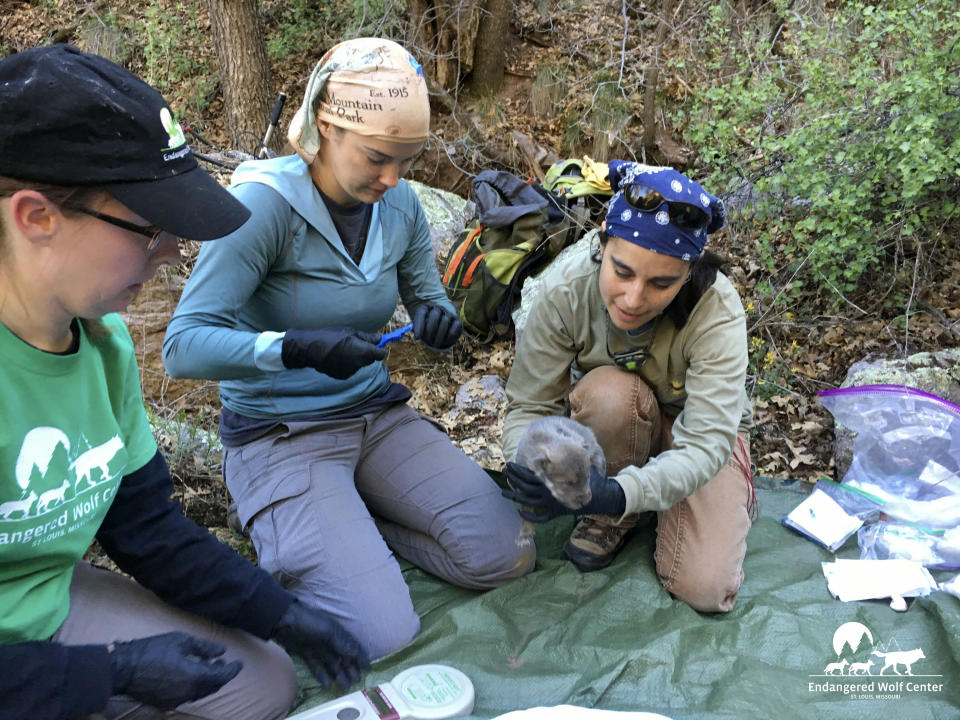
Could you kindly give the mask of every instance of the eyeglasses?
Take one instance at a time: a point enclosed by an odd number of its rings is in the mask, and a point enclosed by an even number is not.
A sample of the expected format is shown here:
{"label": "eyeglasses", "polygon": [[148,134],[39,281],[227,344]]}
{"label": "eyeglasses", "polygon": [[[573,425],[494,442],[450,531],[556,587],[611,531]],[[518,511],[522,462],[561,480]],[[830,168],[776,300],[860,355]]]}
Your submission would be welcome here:
{"label": "eyeglasses", "polygon": [[116,217],[85,208],[80,207],[70,208],[82,213],[128,231],[134,232],[144,236],[150,238],[147,249],[149,251],[155,248],[159,242],[160,235],[165,232],[164,229],[154,225],[138,225]]}
{"label": "eyeglasses", "polygon": [[706,211],[695,205],[677,201],[670,201],[663,197],[661,193],[646,185],[638,183],[632,183],[623,187],[623,196],[628,204],[642,211],[653,211],[666,203],[670,220],[678,229],[697,230],[704,228],[709,224],[711,217]]}

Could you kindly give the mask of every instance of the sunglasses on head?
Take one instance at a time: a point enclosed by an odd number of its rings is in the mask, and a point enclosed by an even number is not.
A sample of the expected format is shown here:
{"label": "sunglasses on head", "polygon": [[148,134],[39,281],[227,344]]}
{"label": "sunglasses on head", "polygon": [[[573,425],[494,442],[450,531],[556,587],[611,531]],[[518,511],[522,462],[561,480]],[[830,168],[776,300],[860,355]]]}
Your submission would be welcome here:
{"label": "sunglasses on head", "polygon": [[670,222],[678,228],[689,230],[698,230],[704,228],[709,224],[711,217],[705,210],[695,205],[683,202],[667,200],[660,192],[646,185],[639,183],[631,183],[622,188],[624,198],[628,204],[637,209],[648,212],[655,210],[664,204],[667,204]]}

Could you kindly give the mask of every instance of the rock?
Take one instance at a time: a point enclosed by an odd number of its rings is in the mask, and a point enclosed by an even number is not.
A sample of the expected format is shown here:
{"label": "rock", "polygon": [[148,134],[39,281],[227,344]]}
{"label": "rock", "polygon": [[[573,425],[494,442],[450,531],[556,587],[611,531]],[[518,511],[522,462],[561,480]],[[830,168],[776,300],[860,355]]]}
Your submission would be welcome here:
{"label": "rock", "polygon": [[415,181],[407,181],[418,197],[431,229],[431,239],[435,256],[439,264],[445,259],[453,242],[476,212],[474,203],[453,193],[437,189]]}
{"label": "rock", "polygon": [[148,420],[155,437],[165,446],[168,452],[182,456],[189,454],[199,458],[210,459],[210,465],[217,470],[220,463],[223,449],[218,430],[207,430],[195,425],[187,418],[180,416],[171,419],[160,417],[150,407],[146,409]]}
{"label": "rock", "polygon": [[454,407],[446,414],[445,421],[450,425],[462,422],[469,415],[471,419],[479,416],[482,424],[489,424],[495,422],[506,403],[506,396],[499,375],[491,374],[471,379],[461,385],[456,394]]}
{"label": "rock", "polygon": [[387,327],[391,330],[397,329],[412,322],[412,320],[402,303],[398,303],[397,307]]}
{"label": "rock", "polygon": [[502,468],[504,460],[499,442],[502,419],[507,400],[500,377],[494,373],[470,379],[461,385],[456,394],[454,407],[442,417],[441,422],[448,432],[459,437],[457,446],[483,468],[498,470]]}
{"label": "rock", "polygon": [[530,308],[546,282],[550,281],[551,269],[573,255],[580,256],[583,263],[589,262],[590,254],[600,247],[595,233],[588,233],[572,244],[565,248],[537,275],[526,278],[521,288],[520,295],[520,301],[511,316],[514,323],[516,342],[518,343],[527,319]]}
{"label": "rock", "polygon": [[851,366],[841,387],[847,387],[871,384],[895,384],[913,387],[938,396],[960,405],[960,347],[932,352],[918,353],[910,356],[891,360],[869,356]]}
{"label": "rock", "polygon": [[[439,270],[445,260],[454,241],[475,213],[475,204],[471,201],[449,192],[441,190],[411,180],[407,181],[419,199],[431,230],[431,241],[436,262]],[[386,329],[395,329],[411,322],[409,315],[401,303],[397,308]]]}
{"label": "rock", "polygon": [[[960,347],[932,352],[919,353],[903,358],[891,359],[867,357],[851,366],[841,387],[850,387],[879,384],[905,385],[935,395],[960,406]],[[842,479],[849,467],[852,460],[853,432],[838,424],[835,430],[835,461],[838,479]]]}

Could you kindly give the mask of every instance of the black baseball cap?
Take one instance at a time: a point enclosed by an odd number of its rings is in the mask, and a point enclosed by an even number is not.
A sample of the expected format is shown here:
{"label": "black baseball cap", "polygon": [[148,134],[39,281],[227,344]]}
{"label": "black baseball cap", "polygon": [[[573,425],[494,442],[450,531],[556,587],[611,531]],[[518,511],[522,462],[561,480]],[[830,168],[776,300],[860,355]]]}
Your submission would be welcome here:
{"label": "black baseball cap", "polygon": [[251,212],[199,166],[171,109],[156,90],[123,68],[99,56],[86,53],[68,44],[26,50],[0,60],[0,176],[65,186],[100,186],[138,215],[174,235],[195,240],[211,240],[237,230],[249,217]]}

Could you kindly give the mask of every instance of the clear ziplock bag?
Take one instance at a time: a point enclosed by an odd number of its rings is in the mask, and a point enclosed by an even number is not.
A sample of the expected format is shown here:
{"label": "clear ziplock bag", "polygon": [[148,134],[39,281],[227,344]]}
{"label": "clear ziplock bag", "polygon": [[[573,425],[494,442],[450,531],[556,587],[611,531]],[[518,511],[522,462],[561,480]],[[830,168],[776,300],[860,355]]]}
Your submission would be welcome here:
{"label": "clear ziplock bag", "polygon": [[[850,493],[865,496],[875,503],[880,513],[872,517],[859,514],[868,524],[857,531],[862,559],[902,559],[920,562],[926,567],[940,569],[960,568],[960,407],[941,398],[914,388],[897,385],[870,385],[820,392],[819,397],[838,423],[854,433],[852,462],[838,487],[849,491],[837,496],[841,501]],[[859,499],[853,510],[863,503]]]}
{"label": "clear ziplock bag", "polygon": [[930,569],[960,569],[960,527],[949,531],[931,529],[908,523],[881,521],[863,527],[858,532],[858,543],[861,550],[861,559],[901,559],[915,561]]}
{"label": "clear ziplock bag", "polygon": [[864,523],[878,518],[882,509],[882,501],[854,487],[821,478],[805,500],[781,520],[782,524],[802,534],[833,552],[837,551]]}
{"label": "clear ziplock bag", "polygon": [[886,516],[936,530],[954,528],[960,524],[960,407],[941,398],[914,388],[897,385],[869,385],[820,392],[819,397],[838,423],[854,431],[853,459],[841,482],[880,499]]}

